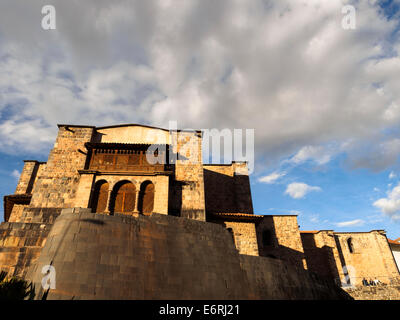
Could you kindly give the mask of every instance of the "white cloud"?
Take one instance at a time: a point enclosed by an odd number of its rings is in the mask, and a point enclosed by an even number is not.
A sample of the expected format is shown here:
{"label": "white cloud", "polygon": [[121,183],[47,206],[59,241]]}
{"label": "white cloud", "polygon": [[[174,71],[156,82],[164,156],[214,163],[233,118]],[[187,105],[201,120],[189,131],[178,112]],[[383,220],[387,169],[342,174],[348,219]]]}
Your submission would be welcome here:
{"label": "white cloud", "polygon": [[392,171],[391,171],[389,175],[389,179],[394,179],[397,175]]}
{"label": "white cloud", "polygon": [[296,164],[300,164],[303,163],[308,160],[312,160],[321,165],[324,164],[328,163],[331,159],[331,155],[324,147],[320,146],[305,146],[298,151],[298,152],[288,161]]}
{"label": "white cloud", "polygon": [[18,180],[20,178],[20,174],[21,174],[18,170],[14,169],[10,175],[16,179]]}
{"label": "white cloud", "polygon": [[295,182],[288,185],[286,190],[285,193],[292,197],[292,198],[297,199],[303,198],[306,194],[312,191],[321,191],[321,188],[316,186],[310,186],[304,183],[301,183]]}
{"label": "white cloud", "polygon": [[391,166],[396,164],[400,155],[400,138],[392,138],[380,135],[381,136],[370,137],[369,142],[368,140],[362,141],[357,141],[349,142],[344,148],[348,155],[347,161],[352,168],[370,168],[375,171],[380,171]]}
{"label": "white cloud", "polygon": [[314,223],[320,222],[320,218],[319,215],[311,215],[309,218],[310,221]]}
{"label": "white cloud", "polygon": [[383,198],[379,199],[373,203],[373,205],[381,210],[382,212],[396,221],[400,221],[400,184],[397,185],[397,186],[393,188],[390,192],[388,192],[387,198]]}
{"label": "white cloud", "polygon": [[264,183],[271,184],[275,183],[278,179],[286,175],[286,173],[284,172],[274,172],[266,176],[262,177],[259,178],[258,181]]}
{"label": "white cloud", "polygon": [[345,221],[336,223],[334,224],[338,227],[347,227],[351,226],[352,227],[356,226],[360,226],[364,224],[365,223],[364,220],[360,219],[356,219],[356,220]]}
{"label": "white cloud", "polygon": [[379,6],[371,1],[357,1],[357,28],[348,32],[340,26],[342,1],[298,0],[255,1],[244,2],[239,0],[161,1],[88,0],[79,3],[79,16],[76,7],[68,1],[52,0],[57,12],[57,30],[45,32],[40,27],[42,1],[2,0],[0,4],[0,142],[0,151],[10,153],[20,150],[40,153],[54,141],[57,122],[99,125],[136,122],[166,127],[169,120],[176,120],[181,128],[255,128],[257,154],[268,166],[298,152],[292,161],[299,162],[311,160],[319,164],[328,163],[335,152],[322,146],[352,140],[345,150],[355,167],[386,168],[396,161],[400,152],[396,135],[381,135],[400,125],[400,90],[398,76],[400,71],[399,40],[395,32],[398,23],[382,15]]}

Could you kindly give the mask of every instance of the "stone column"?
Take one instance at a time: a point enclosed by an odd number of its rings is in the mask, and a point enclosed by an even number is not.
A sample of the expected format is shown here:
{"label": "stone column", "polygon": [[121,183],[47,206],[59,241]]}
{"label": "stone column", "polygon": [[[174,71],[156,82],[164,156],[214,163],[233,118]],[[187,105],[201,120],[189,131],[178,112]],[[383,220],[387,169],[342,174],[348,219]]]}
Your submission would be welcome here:
{"label": "stone column", "polygon": [[135,214],[139,214],[138,204],[139,202],[140,186],[142,184],[138,183],[140,184],[135,185],[136,189],[135,200],[134,210],[133,213]]}
{"label": "stone column", "polygon": [[106,214],[110,215],[110,207],[109,209],[110,203],[112,192],[112,188],[109,188],[108,193],[106,208],[104,212],[104,214]]}

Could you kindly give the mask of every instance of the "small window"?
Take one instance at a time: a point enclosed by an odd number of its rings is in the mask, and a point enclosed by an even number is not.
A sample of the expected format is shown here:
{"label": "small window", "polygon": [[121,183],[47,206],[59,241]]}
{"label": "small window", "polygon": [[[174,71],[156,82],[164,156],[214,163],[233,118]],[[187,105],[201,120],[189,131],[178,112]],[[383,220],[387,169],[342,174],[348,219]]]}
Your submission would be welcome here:
{"label": "small window", "polygon": [[269,230],[264,230],[262,234],[262,242],[264,246],[271,246],[273,244],[272,237],[272,232]]}
{"label": "small window", "polygon": [[347,240],[348,248],[350,252],[350,253],[354,253],[354,248],[352,238],[348,238]]}

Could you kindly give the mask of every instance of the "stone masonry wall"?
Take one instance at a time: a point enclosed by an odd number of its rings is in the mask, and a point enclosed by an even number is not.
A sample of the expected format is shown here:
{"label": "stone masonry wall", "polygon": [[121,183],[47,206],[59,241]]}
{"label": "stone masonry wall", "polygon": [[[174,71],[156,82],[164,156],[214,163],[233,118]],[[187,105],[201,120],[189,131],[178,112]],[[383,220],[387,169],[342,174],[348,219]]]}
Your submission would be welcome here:
{"label": "stone masonry wall", "polygon": [[256,230],[254,222],[245,222],[225,221],[224,224],[227,229],[231,227],[233,234],[236,248],[237,248],[240,254],[244,254],[249,255],[258,256],[259,254],[258,246],[257,241]]}
{"label": "stone masonry wall", "polygon": [[334,279],[337,283],[341,283],[345,276],[343,272],[343,267],[341,263],[334,236],[334,232],[330,230],[324,231],[312,232],[301,232],[301,238],[307,262],[308,269],[322,276]]}
{"label": "stone masonry wall", "polygon": [[[261,256],[272,256],[289,262],[293,265],[299,266],[305,268],[307,267],[297,221],[297,216],[283,215],[278,215],[268,216],[266,215],[256,226],[259,251]],[[266,246],[263,242],[263,231],[270,230],[272,243]]]}
{"label": "stone masonry wall", "polygon": [[[335,232],[336,244],[338,248],[342,265],[344,265],[350,270],[348,275],[352,285],[361,285],[363,278],[375,280],[375,278],[386,284],[390,284],[399,280],[400,276],[398,271],[385,234],[383,231],[370,231],[372,232],[349,233],[343,233]],[[347,241],[352,237],[353,249],[353,253],[350,252]]]}
{"label": "stone masonry wall", "polygon": [[51,207],[62,208],[74,206],[74,201],[80,177],[77,170],[84,169],[86,158],[86,150],[84,143],[90,141],[92,137],[93,131],[93,127],[74,127],[60,126],[57,138],[53,148],[50,153],[45,169],[40,173],[32,191],[31,207]]}
{"label": "stone masonry wall", "polygon": [[207,212],[226,213],[236,213],[237,211],[234,197],[235,193],[234,174],[232,165],[203,165],[205,192],[205,204]]}
{"label": "stone masonry wall", "polygon": [[56,288],[49,291],[48,299],[288,299],[339,299],[348,297],[339,288],[304,271],[301,272],[283,262],[268,258],[240,255],[235,248],[230,233],[224,228],[216,224],[178,217],[157,214],[136,217],[103,215],[90,213],[88,209],[65,209],[57,219],[49,235],[38,261],[28,270],[27,279],[33,280],[39,297],[44,293],[41,287],[42,267],[51,263],[56,271]]}
{"label": "stone masonry wall", "polygon": [[192,131],[176,131],[171,133],[172,147],[173,153],[178,154],[178,158],[175,162],[175,182],[172,186],[172,188],[179,188],[179,190],[171,191],[172,194],[177,194],[181,196],[180,211],[180,216],[194,219],[204,221],[206,220],[205,213],[205,205],[204,184],[202,160],[202,154],[201,133]]}
{"label": "stone masonry wall", "polygon": [[236,212],[240,212],[244,213],[253,214],[253,208],[251,192],[250,185],[250,181],[248,173],[248,169],[247,162],[236,162],[238,161],[232,163],[234,174],[235,195],[234,197],[235,203],[237,210]]}
{"label": "stone masonry wall", "polygon": [[389,285],[387,286],[377,286],[365,287],[361,286],[351,289],[346,289],[346,292],[350,295],[356,300],[400,300],[400,285]]}
{"label": "stone masonry wall", "polygon": [[21,218],[23,214],[24,209],[28,207],[30,205],[26,205],[14,204],[13,209],[12,207],[12,212],[9,219],[7,220],[10,222],[20,222],[22,218]]}
{"label": "stone masonry wall", "polygon": [[24,208],[18,218],[18,222],[4,222],[0,224],[0,270],[6,271],[9,276],[16,276],[25,277],[28,267],[38,259],[42,248],[46,240],[52,224],[61,212],[61,209],[53,208]]}
{"label": "stone masonry wall", "polygon": [[16,189],[15,194],[30,194],[32,190],[35,181],[37,177],[37,175],[39,168],[40,167],[44,165],[45,164],[34,160],[25,160],[24,162],[24,166],[21,173]]}
{"label": "stone masonry wall", "polygon": [[290,264],[285,261],[264,257],[260,257],[240,255],[241,266],[245,271],[252,288],[255,292],[256,296],[266,299],[299,300],[307,300],[312,299],[325,300],[352,299],[348,294],[337,286],[334,282],[329,279],[321,278],[316,274]]}
{"label": "stone masonry wall", "polygon": [[253,210],[249,177],[247,173],[247,163],[243,162],[234,162],[230,165],[203,165],[204,174],[206,212],[223,213],[244,213],[253,214]]}

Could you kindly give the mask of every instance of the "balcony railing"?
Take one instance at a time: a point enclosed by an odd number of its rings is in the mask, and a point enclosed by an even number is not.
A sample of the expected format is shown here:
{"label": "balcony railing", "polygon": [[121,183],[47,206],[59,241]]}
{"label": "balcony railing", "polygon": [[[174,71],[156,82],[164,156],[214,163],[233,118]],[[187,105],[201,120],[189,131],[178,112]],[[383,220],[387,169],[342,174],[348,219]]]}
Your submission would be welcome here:
{"label": "balcony railing", "polygon": [[157,172],[170,171],[172,166],[164,164],[146,165],[129,165],[107,164],[91,164],[89,168],[91,170],[103,171],[107,172],[111,171],[122,172],[141,172],[150,173]]}

